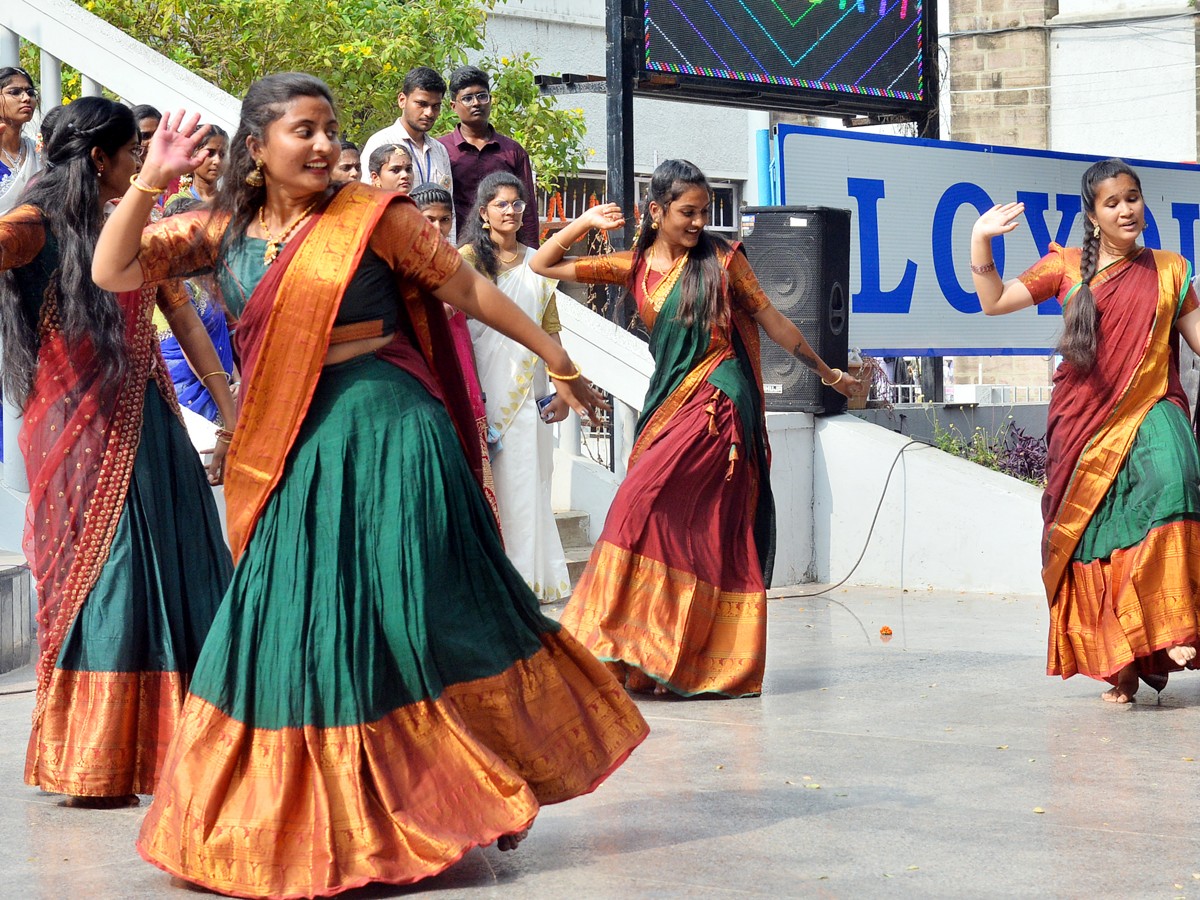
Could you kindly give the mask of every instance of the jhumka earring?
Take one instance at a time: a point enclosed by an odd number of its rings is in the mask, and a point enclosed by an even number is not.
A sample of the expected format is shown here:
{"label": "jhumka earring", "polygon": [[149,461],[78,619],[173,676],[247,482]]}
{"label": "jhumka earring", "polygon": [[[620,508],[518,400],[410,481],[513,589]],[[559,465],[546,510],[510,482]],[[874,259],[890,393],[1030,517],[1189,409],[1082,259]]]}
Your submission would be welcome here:
{"label": "jhumka earring", "polygon": [[659,230],[660,225],[659,225],[658,221],[652,221],[651,226],[652,230],[656,230],[655,231]]}
{"label": "jhumka earring", "polygon": [[1100,235],[1100,229],[1098,223],[1094,223],[1093,230],[1093,237],[1097,239]]}
{"label": "jhumka earring", "polygon": [[255,160],[255,169],[245,176],[245,183],[252,187],[263,187],[265,180],[263,173],[263,165],[261,160]]}

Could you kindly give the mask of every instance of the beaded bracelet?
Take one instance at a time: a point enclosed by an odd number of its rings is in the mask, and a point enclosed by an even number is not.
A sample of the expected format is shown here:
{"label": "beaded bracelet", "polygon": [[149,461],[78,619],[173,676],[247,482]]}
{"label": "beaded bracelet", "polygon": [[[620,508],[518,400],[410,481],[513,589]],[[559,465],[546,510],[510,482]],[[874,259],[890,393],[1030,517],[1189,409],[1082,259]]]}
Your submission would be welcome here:
{"label": "beaded bracelet", "polygon": [[154,187],[143,184],[140,180],[140,173],[134,173],[130,178],[130,185],[140,191],[144,193],[152,195],[156,197],[166,191],[167,187]]}
{"label": "beaded bracelet", "polygon": [[836,368],[830,370],[838,373],[837,377],[832,381],[827,381],[823,378],[821,379],[821,383],[826,386],[832,387],[839,383],[843,378],[845,374],[843,370]]}

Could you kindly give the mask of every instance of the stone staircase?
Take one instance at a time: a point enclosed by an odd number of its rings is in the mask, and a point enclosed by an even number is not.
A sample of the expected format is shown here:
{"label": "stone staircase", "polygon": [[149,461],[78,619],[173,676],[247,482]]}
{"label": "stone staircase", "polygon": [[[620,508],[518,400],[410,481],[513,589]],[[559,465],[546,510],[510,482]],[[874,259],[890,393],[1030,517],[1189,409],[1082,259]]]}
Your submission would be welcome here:
{"label": "stone staircase", "polygon": [[572,588],[576,585],[586,566],[593,544],[590,538],[590,517],[588,513],[576,510],[555,511],[555,517],[567,564],[569,577]]}

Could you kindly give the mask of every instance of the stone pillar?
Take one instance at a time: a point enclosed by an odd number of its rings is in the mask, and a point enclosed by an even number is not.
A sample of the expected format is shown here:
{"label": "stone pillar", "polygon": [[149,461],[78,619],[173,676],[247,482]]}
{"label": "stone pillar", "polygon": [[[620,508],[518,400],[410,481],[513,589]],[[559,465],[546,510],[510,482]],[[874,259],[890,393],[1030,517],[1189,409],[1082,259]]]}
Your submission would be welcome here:
{"label": "stone pillar", "polygon": [[1050,84],[1049,33],[1043,26],[1058,13],[1059,0],[1007,0],[1003,5],[990,0],[950,0],[950,67],[951,139],[979,143],[988,143],[1044,149],[1049,147]]}

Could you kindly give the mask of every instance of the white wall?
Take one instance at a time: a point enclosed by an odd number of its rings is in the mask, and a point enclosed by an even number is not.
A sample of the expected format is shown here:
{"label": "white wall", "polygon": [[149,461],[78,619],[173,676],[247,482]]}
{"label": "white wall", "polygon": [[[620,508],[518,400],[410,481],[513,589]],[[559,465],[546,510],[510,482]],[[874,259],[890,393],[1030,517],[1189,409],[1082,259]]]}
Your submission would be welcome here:
{"label": "white wall", "polygon": [[[1197,158],[1196,123],[1196,23],[1194,5],[1186,0],[1061,0],[1060,15],[1051,20],[1051,107],[1050,150],[1190,162]],[[1176,18],[1150,19],[1144,17],[1164,15]],[[1083,24],[1108,27],[1062,27]]]}
{"label": "white wall", "polygon": [[1040,572],[1041,490],[919,443],[904,450],[884,494],[888,469],[909,439],[846,414],[816,420],[814,465],[814,554],[817,580],[824,583],[838,582],[850,571],[867,541],[871,518],[883,494],[884,501],[863,560],[848,583],[904,588],[1028,594],[1043,594]]}

